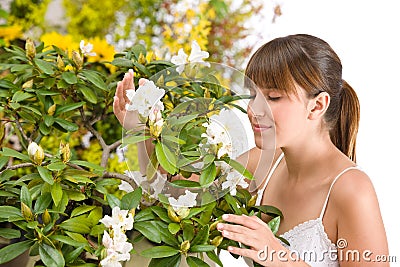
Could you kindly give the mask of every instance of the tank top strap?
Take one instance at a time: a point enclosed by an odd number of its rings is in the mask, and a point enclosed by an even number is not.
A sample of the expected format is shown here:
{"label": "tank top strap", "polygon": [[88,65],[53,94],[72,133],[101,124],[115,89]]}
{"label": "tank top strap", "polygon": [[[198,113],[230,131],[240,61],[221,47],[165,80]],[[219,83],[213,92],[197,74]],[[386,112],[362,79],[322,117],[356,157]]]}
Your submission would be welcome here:
{"label": "tank top strap", "polygon": [[284,154],[283,151],[276,161],[272,167],[261,190],[258,190],[257,193],[256,205],[260,205],[261,203],[262,197],[264,192],[266,188],[268,183],[277,167],[283,158],[284,156]]}
{"label": "tank top strap", "polygon": [[328,193],[319,217],[321,219],[323,218],[327,205],[331,191],[336,181],[346,172],[350,170],[356,169],[360,169],[359,168],[358,166],[352,166],[345,169],[338,174],[332,182],[329,189]]}

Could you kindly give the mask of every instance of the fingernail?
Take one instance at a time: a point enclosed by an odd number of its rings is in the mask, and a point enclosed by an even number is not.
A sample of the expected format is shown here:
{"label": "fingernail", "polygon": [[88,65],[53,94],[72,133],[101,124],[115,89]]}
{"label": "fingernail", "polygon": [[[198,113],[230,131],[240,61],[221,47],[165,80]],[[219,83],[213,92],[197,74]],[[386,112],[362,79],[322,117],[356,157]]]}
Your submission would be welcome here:
{"label": "fingernail", "polygon": [[233,251],[233,247],[229,246],[228,249],[228,251]]}
{"label": "fingernail", "polygon": [[218,225],[217,223],[217,228],[218,230],[222,230],[223,228],[223,224],[219,223]]}
{"label": "fingernail", "polygon": [[227,218],[228,220],[229,216],[228,214],[224,214],[222,217],[222,219],[226,220]]}

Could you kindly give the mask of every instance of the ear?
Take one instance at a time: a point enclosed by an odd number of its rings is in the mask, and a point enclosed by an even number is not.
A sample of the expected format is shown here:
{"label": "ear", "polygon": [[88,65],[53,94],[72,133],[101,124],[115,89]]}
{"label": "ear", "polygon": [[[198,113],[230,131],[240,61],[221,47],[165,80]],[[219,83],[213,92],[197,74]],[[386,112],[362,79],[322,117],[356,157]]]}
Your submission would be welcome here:
{"label": "ear", "polygon": [[330,97],[328,93],[324,92],[321,92],[315,97],[309,101],[308,108],[309,112],[308,119],[313,120],[315,120],[319,118],[322,118],[329,106],[330,101]]}

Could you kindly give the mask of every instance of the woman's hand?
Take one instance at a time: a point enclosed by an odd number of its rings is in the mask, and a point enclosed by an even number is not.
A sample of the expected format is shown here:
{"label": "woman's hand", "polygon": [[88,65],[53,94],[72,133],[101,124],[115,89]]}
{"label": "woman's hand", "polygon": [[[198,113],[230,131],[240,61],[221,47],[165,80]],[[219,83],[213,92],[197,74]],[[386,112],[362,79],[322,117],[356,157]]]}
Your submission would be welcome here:
{"label": "woman's hand", "polygon": [[126,90],[135,90],[134,82],[133,81],[134,73],[131,68],[125,75],[122,81],[118,82],[116,92],[114,97],[113,110],[115,115],[122,126],[127,130],[129,130],[138,127],[140,123],[137,111],[126,111],[126,105],[130,102],[126,94]]}
{"label": "woman's hand", "polygon": [[[228,246],[228,251],[235,254],[247,257],[264,266],[282,266],[288,264],[290,267],[290,262],[286,262],[278,259],[277,254],[280,251],[285,251],[288,257],[288,250],[282,246],[278,240],[271,231],[267,224],[257,217],[253,216],[225,214],[222,218],[227,222],[233,223],[235,224],[229,224],[219,223],[216,228],[221,231],[224,237],[241,243],[250,247],[249,249]],[[277,252],[270,257],[271,251]]]}

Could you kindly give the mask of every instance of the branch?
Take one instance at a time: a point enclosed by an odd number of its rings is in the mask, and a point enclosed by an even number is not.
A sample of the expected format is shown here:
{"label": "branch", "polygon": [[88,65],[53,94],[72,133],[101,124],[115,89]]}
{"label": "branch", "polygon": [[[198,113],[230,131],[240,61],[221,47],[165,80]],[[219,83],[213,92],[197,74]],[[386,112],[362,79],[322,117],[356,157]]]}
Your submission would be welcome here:
{"label": "branch", "polygon": [[124,181],[127,182],[135,189],[137,188],[137,185],[134,180],[130,177],[129,176],[118,173],[110,172],[104,172],[102,178],[116,178]]}
{"label": "branch", "polygon": [[17,127],[24,139],[28,141],[29,144],[32,141],[30,137],[29,139],[28,137],[23,130],[22,126],[18,119],[18,117],[15,121]]}
{"label": "branch", "polygon": [[116,148],[122,144],[122,140],[119,140],[110,145],[109,146],[110,151],[112,151],[116,149]]}
{"label": "branch", "polygon": [[3,171],[0,172],[0,176],[4,171],[9,170],[13,170],[21,168],[34,166],[34,164],[32,163],[22,163],[20,164],[14,165],[6,167]]}

